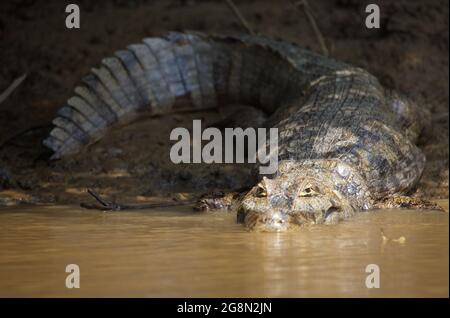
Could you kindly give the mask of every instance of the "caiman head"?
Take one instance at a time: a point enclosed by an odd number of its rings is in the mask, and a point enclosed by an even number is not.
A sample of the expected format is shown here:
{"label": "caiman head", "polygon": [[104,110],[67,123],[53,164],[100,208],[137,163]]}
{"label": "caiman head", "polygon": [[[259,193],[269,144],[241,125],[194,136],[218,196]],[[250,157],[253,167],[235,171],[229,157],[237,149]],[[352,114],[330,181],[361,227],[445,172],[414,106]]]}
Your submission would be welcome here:
{"label": "caiman head", "polygon": [[238,208],[238,222],[244,223],[249,230],[255,230],[273,232],[279,232],[311,224],[331,224],[336,223],[341,219],[348,217],[360,208],[368,208],[368,192],[363,183],[360,176],[354,173],[350,166],[330,160],[321,160],[303,164],[287,162],[282,162],[276,175],[272,178],[265,177],[244,196]]}

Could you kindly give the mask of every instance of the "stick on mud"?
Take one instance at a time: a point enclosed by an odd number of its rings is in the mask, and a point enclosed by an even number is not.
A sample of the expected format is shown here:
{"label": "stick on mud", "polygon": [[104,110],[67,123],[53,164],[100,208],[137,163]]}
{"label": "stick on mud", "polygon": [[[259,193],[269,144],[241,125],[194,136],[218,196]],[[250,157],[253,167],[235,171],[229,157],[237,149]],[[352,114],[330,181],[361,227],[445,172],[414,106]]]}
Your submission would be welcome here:
{"label": "stick on mud", "polygon": [[111,211],[134,210],[148,209],[159,208],[179,206],[194,204],[194,201],[170,202],[160,203],[138,204],[129,205],[127,204],[119,204],[112,202],[110,202],[102,198],[97,192],[92,189],[87,189],[87,193],[89,193],[96,201],[100,203],[100,205],[94,204],[80,203],[80,206],[86,209],[91,209],[105,211]]}

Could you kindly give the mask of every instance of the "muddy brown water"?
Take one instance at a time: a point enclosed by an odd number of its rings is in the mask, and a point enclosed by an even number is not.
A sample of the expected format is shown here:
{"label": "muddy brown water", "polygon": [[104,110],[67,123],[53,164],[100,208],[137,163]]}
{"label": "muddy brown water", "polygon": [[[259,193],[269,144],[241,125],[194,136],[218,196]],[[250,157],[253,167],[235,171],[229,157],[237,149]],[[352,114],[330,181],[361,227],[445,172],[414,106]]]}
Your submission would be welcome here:
{"label": "muddy brown water", "polygon": [[[234,214],[207,214],[195,213],[188,207],[147,211],[110,213],[84,210],[74,207],[41,206],[0,208],[0,297],[72,297],[76,296],[171,297],[258,297],[346,297],[350,296],[369,297],[449,297],[448,268],[449,264],[448,251],[449,232],[448,213],[424,211],[378,211],[360,214],[350,220],[334,226],[315,226],[298,232],[280,233],[250,233],[236,223]],[[65,285],[67,264],[78,264],[80,271],[80,289],[67,289]],[[377,264],[380,270],[380,289],[367,289],[365,282],[368,275],[365,271],[368,264]],[[405,241],[383,241],[379,228],[384,228],[385,235],[394,240],[404,236]],[[443,205],[448,209],[448,201],[441,201]]]}

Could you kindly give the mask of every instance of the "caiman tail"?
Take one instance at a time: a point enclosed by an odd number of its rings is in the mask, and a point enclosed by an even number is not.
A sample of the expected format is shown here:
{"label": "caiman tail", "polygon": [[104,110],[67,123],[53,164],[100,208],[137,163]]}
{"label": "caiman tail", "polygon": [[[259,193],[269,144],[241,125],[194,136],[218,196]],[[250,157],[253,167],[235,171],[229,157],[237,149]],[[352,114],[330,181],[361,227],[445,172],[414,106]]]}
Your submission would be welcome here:
{"label": "caiman tail", "polygon": [[349,66],[311,52],[296,44],[272,40],[262,36],[247,36],[235,37],[207,36],[200,33],[181,33],[173,32],[163,37],[144,39],[142,43],[129,45],[126,49],[115,52],[114,56],[103,59],[100,66],[94,68],[75,89],[75,93],[57,113],[57,117],[53,121],[54,127],[44,144],[54,152],[51,159],[58,159],[78,152],[85,146],[101,138],[109,127],[117,123],[124,123],[138,116],[140,112],[148,111],[155,114],[168,113],[187,100],[194,109],[210,108],[233,101],[261,107],[268,113],[273,113],[281,104],[302,94],[304,86],[317,77]]}

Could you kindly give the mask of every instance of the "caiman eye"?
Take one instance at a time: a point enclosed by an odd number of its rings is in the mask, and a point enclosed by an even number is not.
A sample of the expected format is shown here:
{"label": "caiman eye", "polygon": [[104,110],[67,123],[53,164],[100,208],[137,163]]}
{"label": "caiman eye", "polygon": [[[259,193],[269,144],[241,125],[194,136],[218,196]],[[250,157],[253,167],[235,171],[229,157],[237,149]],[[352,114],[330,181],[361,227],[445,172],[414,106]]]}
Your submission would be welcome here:
{"label": "caiman eye", "polygon": [[298,193],[298,196],[303,197],[308,197],[315,196],[321,193],[317,186],[309,186],[305,188]]}
{"label": "caiman eye", "polygon": [[260,184],[258,184],[256,189],[255,192],[255,196],[258,197],[267,197],[267,192],[264,186]]}

